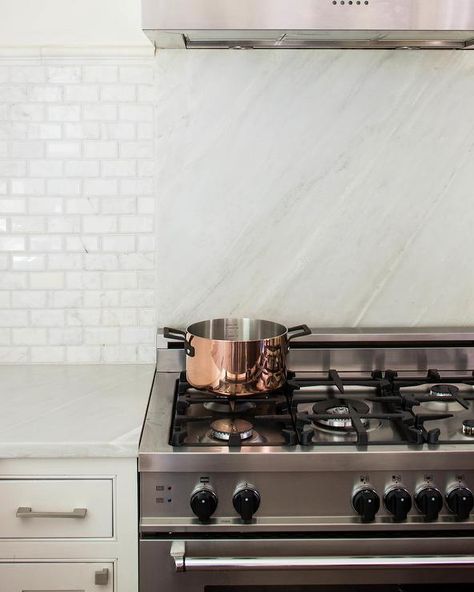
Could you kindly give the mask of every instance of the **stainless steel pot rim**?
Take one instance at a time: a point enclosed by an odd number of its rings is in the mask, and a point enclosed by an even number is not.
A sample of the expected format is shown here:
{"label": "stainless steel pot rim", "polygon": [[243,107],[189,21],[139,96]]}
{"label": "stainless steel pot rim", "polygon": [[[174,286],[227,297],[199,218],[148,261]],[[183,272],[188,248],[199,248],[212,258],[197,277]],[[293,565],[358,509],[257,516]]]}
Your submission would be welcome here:
{"label": "stainless steel pot rim", "polygon": [[287,327],[277,322],[258,319],[242,318],[219,318],[210,320],[200,321],[189,325],[186,331],[191,335],[198,338],[209,339],[222,342],[237,343],[242,343],[257,342],[284,337],[288,331]]}

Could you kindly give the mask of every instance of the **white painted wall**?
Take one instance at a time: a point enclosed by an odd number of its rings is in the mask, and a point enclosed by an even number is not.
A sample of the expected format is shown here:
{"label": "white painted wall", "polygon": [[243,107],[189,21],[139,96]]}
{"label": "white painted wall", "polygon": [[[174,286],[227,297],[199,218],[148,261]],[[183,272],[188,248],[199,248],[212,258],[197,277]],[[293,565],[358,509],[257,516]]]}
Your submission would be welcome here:
{"label": "white painted wall", "polygon": [[153,47],[141,31],[140,20],[141,9],[140,0],[0,0],[0,48],[17,48],[16,53],[24,53],[40,47],[47,53],[63,46],[71,48],[79,46],[87,53],[97,48],[105,48],[118,47],[127,48],[135,53],[151,53]]}

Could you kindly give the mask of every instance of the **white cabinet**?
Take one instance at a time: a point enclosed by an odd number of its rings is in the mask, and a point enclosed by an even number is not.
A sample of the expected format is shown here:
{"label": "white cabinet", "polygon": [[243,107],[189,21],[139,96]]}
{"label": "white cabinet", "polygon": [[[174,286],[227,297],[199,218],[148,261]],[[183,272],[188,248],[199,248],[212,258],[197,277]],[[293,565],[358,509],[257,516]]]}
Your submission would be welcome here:
{"label": "white cabinet", "polygon": [[19,562],[17,563],[0,563],[0,592],[113,592],[113,563],[68,563]]}
{"label": "white cabinet", "polygon": [[113,498],[113,480],[107,479],[0,479],[0,538],[101,538],[112,537],[113,531],[112,502]]}
{"label": "white cabinet", "polygon": [[84,458],[0,459],[0,592],[138,592],[138,527],[137,458]]}

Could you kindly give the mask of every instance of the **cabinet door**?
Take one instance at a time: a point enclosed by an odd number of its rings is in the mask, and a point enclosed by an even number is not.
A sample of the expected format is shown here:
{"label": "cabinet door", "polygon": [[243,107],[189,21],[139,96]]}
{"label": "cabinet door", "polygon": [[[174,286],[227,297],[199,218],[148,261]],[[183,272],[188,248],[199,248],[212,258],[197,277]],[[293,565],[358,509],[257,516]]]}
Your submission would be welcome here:
{"label": "cabinet door", "polygon": [[67,563],[33,562],[19,562],[15,563],[0,563],[0,592],[113,592],[113,563]]}

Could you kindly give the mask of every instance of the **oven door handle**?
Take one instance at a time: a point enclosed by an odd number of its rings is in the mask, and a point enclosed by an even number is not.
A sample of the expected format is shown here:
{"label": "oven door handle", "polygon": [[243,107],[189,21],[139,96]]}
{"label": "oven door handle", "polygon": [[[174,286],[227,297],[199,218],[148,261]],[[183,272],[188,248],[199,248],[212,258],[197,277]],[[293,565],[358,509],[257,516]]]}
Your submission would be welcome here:
{"label": "oven door handle", "polygon": [[283,556],[241,557],[186,557],[185,541],[174,541],[171,546],[171,556],[174,562],[176,572],[197,571],[254,571],[277,570],[291,571],[296,570],[362,569],[385,569],[443,567],[474,567],[474,555],[464,555],[441,556],[434,555],[422,556]]}

